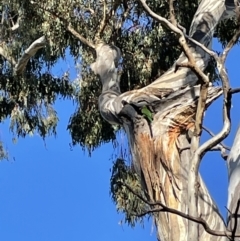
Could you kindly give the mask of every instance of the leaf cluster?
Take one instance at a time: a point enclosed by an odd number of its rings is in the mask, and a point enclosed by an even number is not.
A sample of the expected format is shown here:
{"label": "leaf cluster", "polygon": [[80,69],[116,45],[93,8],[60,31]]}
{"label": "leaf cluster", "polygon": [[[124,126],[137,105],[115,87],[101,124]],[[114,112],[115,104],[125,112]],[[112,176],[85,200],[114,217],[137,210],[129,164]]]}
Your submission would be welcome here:
{"label": "leaf cluster", "polygon": [[100,81],[98,81],[96,76],[93,75],[92,71],[90,71],[88,65],[82,61],[81,69],[83,70],[82,75],[79,80],[80,83],[78,95],[78,101],[79,105],[76,110],[71,117],[68,125],[68,129],[71,135],[72,139],[73,145],[79,144],[83,148],[87,148],[90,154],[96,147],[98,147],[100,144],[115,140],[115,132],[114,128],[110,125],[102,118],[98,109],[98,97],[101,93]]}
{"label": "leaf cluster", "polygon": [[[0,91],[0,115],[1,121],[11,116],[11,128],[18,137],[37,131],[44,138],[49,134],[55,134],[58,117],[53,107],[58,96],[65,98],[74,98],[78,105],[69,122],[68,128],[74,144],[79,144],[90,151],[101,144],[115,139],[115,130],[102,119],[98,111],[97,99],[101,89],[99,80],[94,76],[88,66],[94,61],[95,54],[89,47],[81,42],[68,31],[68,26],[72,26],[72,28],[88,41],[93,42],[97,36],[107,43],[113,43],[122,50],[123,60],[118,68],[121,73],[121,92],[139,88],[152,82],[166,71],[174,62],[181,52],[178,41],[173,33],[148,16],[143,9],[139,1],[135,0],[106,0],[106,17],[103,25],[104,12],[103,1],[85,0],[34,1],[24,0],[1,0],[0,17],[2,19],[0,31],[0,46],[7,48],[9,54],[18,60],[31,43],[40,37],[45,35],[48,45],[39,51],[28,63],[24,74],[20,76],[14,76],[14,67],[1,56],[0,61],[1,78]],[[74,58],[76,62],[80,60],[81,69],[77,87],[68,79],[62,76],[52,76],[51,70],[60,58],[66,58],[66,50],[70,51],[70,57]],[[188,34],[192,18],[199,4],[198,0],[181,0],[173,2],[178,23],[184,27]],[[219,25],[215,34],[223,45],[230,39],[236,29],[236,21],[230,20]],[[164,0],[157,1],[151,0],[147,4],[158,14],[169,19],[169,8],[168,1]],[[209,70],[213,79],[217,79],[214,65],[210,65]],[[104,26],[101,31],[100,26]]]}
{"label": "leaf cluster", "polygon": [[125,222],[126,222],[133,227],[135,226],[136,222],[143,222],[142,217],[137,217],[147,210],[147,205],[129,190],[124,184],[126,184],[132,188],[136,192],[140,194],[144,195],[142,191],[141,184],[138,176],[130,167],[126,165],[124,159],[117,159],[113,165],[112,169],[112,173],[110,181],[110,194],[113,200],[116,205],[118,212],[123,212],[125,215]]}

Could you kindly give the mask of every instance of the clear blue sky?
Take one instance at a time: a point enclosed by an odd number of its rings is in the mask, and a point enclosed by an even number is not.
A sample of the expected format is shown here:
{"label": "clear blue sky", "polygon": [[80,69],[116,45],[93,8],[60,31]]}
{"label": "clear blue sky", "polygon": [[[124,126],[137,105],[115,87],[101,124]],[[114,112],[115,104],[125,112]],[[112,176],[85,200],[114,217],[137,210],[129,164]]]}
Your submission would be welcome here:
{"label": "clear blue sky", "polygon": [[[95,240],[106,241],[112,241],[133,240],[137,241],[156,240],[152,222],[145,222],[144,229],[139,224],[133,229],[124,224],[119,226],[119,222],[123,219],[123,215],[117,214],[116,209],[109,196],[109,188],[110,170],[112,163],[111,156],[113,152],[111,144],[105,145],[95,151],[91,158],[78,147],[70,149],[69,144],[71,140],[66,128],[70,114],[75,110],[72,102],[60,100],[56,105],[60,120],[58,127],[58,138],[48,137],[45,144],[39,136],[20,139],[17,144],[12,144],[12,137],[8,129],[9,123],[5,122],[0,128],[0,138],[6,144],[10,154],[10,160],[0,162],[0,240],[9,241],[23,240],[28,241],[91,241]],[[201,172],[211,192],[224,214],[227,197],[227,178],[226,165],[218,153],[211,153],[206,156],[201,166]],[[216,133],[222,127],[221,100],[206,112],[206,126]],[[240,47],[235,47],[228,59],[227,65],[232,85],[237,87],[240,64],[239,58],[240,54]],[[232,116],[233,124],[231,134],[225,143],[231,146],[239,121],[239,111],[237,105],[240,100],[236,95],[233,103]],[[55,70],[60,73],[69,68],[74,71],[74,65],[69,59],[60,63]],[[219,45],[215,44],[214,49],[220,49]]]}

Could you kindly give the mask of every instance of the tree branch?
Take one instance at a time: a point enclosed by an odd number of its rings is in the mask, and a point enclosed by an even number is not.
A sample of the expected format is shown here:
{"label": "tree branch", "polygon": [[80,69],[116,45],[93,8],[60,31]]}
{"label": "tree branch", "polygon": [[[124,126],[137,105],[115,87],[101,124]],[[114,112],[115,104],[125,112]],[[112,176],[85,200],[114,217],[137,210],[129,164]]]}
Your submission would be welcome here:
{"label": "tree branch", "polygon": [[[205,130],[210,136],[214,137],[215,135],[213,132],[204,126],[202,126],[203,130]],[[221,146],[225,149],[229,151],[231,150],[231,148],[223,143],[220,143]]]}
{"label": "tree branch", "polygon": [[[165,25],[173,31],[179,36],[179,42],[181,47],[189,62],[185,65],[188,67],[195,73],[201,82],[201,88],[199,101],[198,101],[196,117],[194,134],[195,134],[191,141],[191,152],[193,157],[196,151],[199,146],[202,129],[202,124],[204,113],[206,106],[207,93],[208,93],[209,80],[208,76],[204,74],[202,70],[199,68],[191,51],[187,44],[187,42],[184,34],[180,29],[176,29],[177,23],[174,14],[173,3],[171,0],[169,1],[170,7],[170,15],[172,24],[167,20],[159,16],[152,11],[144,1],[145,0],[140,0],[143,5],[144,9],[154,18],[160,22]],[[192,158],[191,160],[189,174],[188,190],[189,196],[189,206],[188,206],[190,214],[196,216],[198,212],[197,207],[198,209],[198,192],[197,183],[199,167],[201,159],[200,156],[196,156],[196,158]],[[193,224],[189,222],[189,234],[188,236],[189,240],[196,240],[197,236],[197,228]],[[180,66],[177,62],[176,67]]]}
{"label": "tree branch", "polygon": [[[210,44],[212,40],[214,29],[217,24],[220,20],[222,15],[225,10],[225,5],[224,1],[218,1],[214,6],[207,0],[202,0],[192,22],[190,33],[191,38],[189,37],[183,32],[172,24],[167,20],[159,16],[152,11],[143,0],[139,0],[143,5],[146,11],[157,21],[171,30],[179,36],[182,36],[190,40],[190,47],[192,54],[196,57],[196,61],[197,65],[201,70],[205,69],[210,59],[210,56],[215,54],[213,51],[209,57],[209,50],[207,48]],[[197,83],[198,79],[189,69],[181,68],[176,73],[176,65],[179,64],[186,63],[186,57],[192,62],[189,55],[187,50],[184,45],[186,40],[183,38],[179,38],[179,42],[183,49],[184,54],[182,54],[174,65],[165,73],[149,85],[145,87],[146,89],[149,87],[158,88],[162,88],[166,85],[170,88],[177,89],[182,86],[186,86],[188,85],[192,86]],[[199,46],[198,42],[206,46],[206,52],[203,50],[204,46]],[[196,45],[200,47],[201,48],[196,48]],[[193,41],[196,44],[192,44]],[[198,70],[194,72],[196,74]],[[201,77],[204,79],[204,76]]]}
{"label": "tree branch", "polygon": [[84,44],[88,46],[93,49],[97,48],[96,47],[91,41],[89,41],[85,38],[72,28],[70,24],[67,26],[67,30],[74,36],[78,39]]}
{"label": "tree branch", "polygon": [[105,28],[107,22],[106,13],[107,8],[107,4],[106,0],[103,0],[103,17],[100,23],[100,25],[98,30],[95,36],[95,42],[96,42],[100,41],[101,35]]}
{"label": "tree branch", "polygon": [[66,24],[67,28],[66,26],[67,31],[68,31],[74,36],[78,39],[84,44],[88,46],[93,49],[95,49],[95,45],[90,41],[85,38],[81,35],[75,30],[73,28],[67,19],[66,19],[62,16],[58,15],[60,14],[55,13],[48,9],[42,6],[37,2],[31,1],[31,4],[35,4],[36,5],[41,9],[51,14],[52,16],[56,17],[60,20],[65,24]]}
{"label": "tree branch", "polygon": [[26,66],[30,58],[34,56],[38,50],[42,48],[46,45],[46,40],[44,35],[36,40],[30,45],[28,49],[25,50],[23,55],[22,56],[18,61],[18,62],[15,67],[15,71],[17,75],[22,74],[25,69]]}
{"label": "tree branch", "polygon": [[[222,81],[224,101],[223,104],[223,113],[224,123],[221,131],[216,135],[196,149],[194,150],[193,155],[191,167],[189,175],[189,192],[192,193],[191,190],[192,185],[195,185],[195,192],[197,189],[197,178],[200,162],[203,156],[207,150],[210,150],[219,144],[223,140],[227,137],[230,132],[231,123],[230,119],[231,97],[232,96],[229,92],[230,88],[228,76],[224,65],[227,55],[234,44],[240,33],[238,30],[230,42],[229,42],[222,55],[218,58],[214,57],[217,63],[217,67]],[[191,195],[191,200],[189,200],[191,210],[197,209],[196,197],[197,199],[197,192],[196,191],[195,195]],[[195,177],[194,184],[192,181],[191,172],[195,172]],[[200,139],[197,139],[198,144]],[[195,136],[194,138],[191,140],[194,140]],[[196,142],[195,145],[196,148]]]}
{"label": "tree branch", "polygon": [[226,69],[224,65],[226,60],[226,58],[229,52],[238,39],[240,35],[240,29],[238,29],[231,40],[229,42],[220,57],[215,57],[215,61],[217,62],[217,68],[219,72],[222,83],[223,89],[223,94],[224,98],[223,103],[223,117],[224,123],[221,131],[216,135],[204,143],[199,147],[197,151],[197,155],[203,156],[205,152],[218,144],[223,140],[226,138],[230,131],[231,121],[230,117],[231,101],[232,93],[231,93],[229,81]]}
{"label": "tree branch", "polygon": [[[139,194],[131,188],[128,184],[121,182],[119,182],[120,184],[124,186],[137,197],[142,201],[150,206],[159,206],[162,208],[154,208],[135,216],[141,217],[145,216],[144,215],[153,213],[158,212],[166,212],[178,215],[179,216],[186,219],[202,225],[205,231],[210,234],[214,236],[217,236],[228,237],[232,235],[232,232],[226,229],[224,231],[220,231],[211,229],[205,220],[200,217],[195,217],[191,215],[187,214],[184,213],[175,209],[168,207],[165,205],[160,201],[153,202],[149,201],[141,195]],[[235,237],[240,237],[240,233],[235,233]]]}
{"label": "tree branch", "polygon": [[18,15],[16,23],[13,22],[12,24],[13,26],[11,28],[12,31],[14,31],[19,28],[20,25],[19,24],[22,19],[22,15],[23,17],[21,9],[18,10]]}
{"label": "tree branch", "polygon": [[228,156],[226,153],[226,149],[220,144],[217,145],[210,149],[210,151],[220,151],[221,153],[222,158],[225,160],[227,160]]}
{"label": "tree branch", "polygon": [[183,35],[183,34],[181,30],[176,26],[165,18],[162,17],[152,11],[149,7],[145,1],[146,0],[139,0],[141,3],[146,12],[154,19],[159,22],[166,27],[171,30],[178,35],[178,37],[184,36]]}
{"label": "tree branch", "polygon": [[177,22],[175,16],[174,8],[173,4],[173,0],[169,0],[169,10],[171,23],[175,26],[177,26]]}
{"label": "tree branch", "polygon": [[232,94],[235,94],[240,92],[240,88],[236,88],[235,89],[231,89],[228,91]]}

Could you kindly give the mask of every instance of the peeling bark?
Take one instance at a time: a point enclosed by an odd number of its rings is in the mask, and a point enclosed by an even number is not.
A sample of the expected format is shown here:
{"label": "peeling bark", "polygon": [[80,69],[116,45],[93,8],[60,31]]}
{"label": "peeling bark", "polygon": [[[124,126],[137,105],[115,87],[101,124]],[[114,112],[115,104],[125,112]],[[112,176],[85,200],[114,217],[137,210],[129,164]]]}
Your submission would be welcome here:
{"label": "peeling bark", "polygon": [[[110,45],[101,45],[101,48],[96,48],[97,56],[97,61],[93,64],[94,72],[99,74],[103,86],[102,94],[99,98],[99,108],[102,115],[109,123],[122,125],[126,131],[132,155],[134,169],[141,178],[142,186],[148,201],[152,203],[159,201],[170,208],[192,215],[196,218],[200,217],[206,221],[211,229],[224,232],[225,224],[200,175],[198,176],[197,213],[189,213],[189,193],[188,182],[190,163],[193,154],[190,149],[191,139],[188,134],[195,128],[196,110],[202,86],[198,85],[199,77],[191,69],[184,67],[177,67],[191,62],[190,57],[194,59],[195,67],[203,72],[211,56],[203,49],[211,46],[212,37],[214,29],[220,20],[234,15],[233,1],[224,1],[202,0],[192,22],[190,36],[200,44],[189,42],[189,49],[186,44],[186,40],[180,30],[165,19],[152,12],[143,0],[140,0],[144,8],[153,18],[169,27],[172,31],[179,35],[179,41],[184,51],[171,69],[151,84],[139,90],[130,91],[120,94],[119,79],[116,73],[116,62],[119,58],[120,51]],[[154,213],[158,234],[158,239],[162,241],[209,240],[226,240],[226,237],[214,236],[209,234],[198,224],[191,226],[189,220],[175,214],[166,212]],[[207,92],[205,109],[217,98],[223,93],[221,88],[206,86]],[[141,111],[146,105],[153,116],[153,121],[145,117]],[[189,233],[191,227],[195,230]],[[155,204],[152,208],[157,208]],[[97,68],[98,64],[101,68]]]}
{"label": "peeling bark", "polygon": [[[178,102],[169,96],[165,101],[163,100],[160,107],[161,111],[156,113],[152,122],[150,123],[135,110],[130,104],[125,106],[121,112],[120,115],[125,121],[125,129],[128,129],[128,138],[130,141],[131,152],[134,153],[134,166],[136,171],[140,171],[141,178],[146,195],[149,201],[153,202],[160,201],[165,205],[171,208],[187,213],[188,207],[187,189],[189,160],[191,155],[190,149],[180,151],[190,145],[190,141],[187,137],[187,133],[194,125],[194,118],[199,91],[199,87],[190,88],[180,95],[178,95]],[[171,240],[187,240],[187,225],[189,221],[175,214],[165,213],[160,213],[154,215],[160,241]],[[212,229],[220,230],[224,230],[224,222],[215,204],[207,190],[200,176],[199,177],[199,216],[206,220]],[[206,233],[202,227],[198,226],[198,230],[199,240],[225,240],[225,238],[219,237],[217,238]],[[208,105],[221,94],[221,90],[216,88],[210,88],[208,94]],[[193,100],[189,101],[189,96],[190,92],[194,96]],[[167,99],[172,99],[172,105]],[[128,119],[127,123],[124,119]]]}

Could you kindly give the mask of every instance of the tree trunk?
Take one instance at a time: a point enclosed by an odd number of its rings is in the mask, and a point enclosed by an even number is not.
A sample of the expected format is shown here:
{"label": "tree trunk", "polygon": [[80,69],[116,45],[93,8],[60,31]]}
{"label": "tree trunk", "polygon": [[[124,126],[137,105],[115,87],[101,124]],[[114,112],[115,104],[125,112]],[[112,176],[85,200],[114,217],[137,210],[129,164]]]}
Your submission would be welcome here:
{"label": "tree trunk", "polygon": [[[134,168],[141,178],[143,189],[149,202],[153,203],[159,201],[169,207],[187,214],[189,203],[188,182],[189,164],[191,160],[190,146],[191,138],[191,133],[195,124],[196,107],[200,93],[200,86],[196,85],[199,80],[197,75],[188,68],[178,67],[179,64],[187,63],[188,59],[182,54],[171,69],[151,84],[139,90],[135,90],[120,94],[119,87],[119,79],[116,73],[116,63],[120,57],[120,52],[118,48],[108,45],[101,44],[96,48],[97,59],[94,65],[94,72],[100,76],[103,87],[102,94],[99,98],[99,108],[103,117],[111,124],[122,124],[128,136],[129,145],[131,150]],[[192,22],[190,33],[191,37],[206,47],[210,47],[215,26],[221,19],[232,16],[234,12],[234,6],[233,1],[213,0],[202,0]],[[175,214],[167,212],[159,212],[154,214],[159,240],[164,241],[183,241],[188,240],[189,227],[189,220]],[[212,230],[224,231],[225,226],[224,221],[199,174],[198,187],[197,215],[206,221]],[[210,57],[202,48],[189,42],[190,51],[198,68],[203,71],[208,64]],[[219,237],[208,234],[201,225],[196,225],[197,237],[189,237],[195,240],[226,240],[226,237]],[[222,93],[222,89],[215,87],[208,87],[207,107]],[[145,5],[145,9],[154,19],[159,20],[156,16]],[[144,6],[147,2],[140,0]],[[147,113],[143,114],[143,107]],[[157,208],[154,204],[152,208]]]}
{"label": "tree trunk", "polygon": [[[194,118],[199,91],[199,87],[189,88],[181,92],[178,96],[173,99],[171,95],[161,102],[161,106],[154,107],[162,111],[156,113],[152,122],[148,121],[141,115],[130,105],[126,105],[121,112],[121,116],[125,119],[125,123],[124,127],[128,135],[131,151],[134,155],[133,159],[135,169],[141,177],[142,182],[145,190],[146,196],[150,202],[155,202],[160,201],[166,206],[180,211],[184,213],[188,213],[188,169],[190,157],[190,142],[189,133],[194,125]],[[154,215],[158,233],[158,240],[165,241],[187,240],[188,229],[188,220],[178,215],[165,212],[160,212]],[[213,230],[224,230],[225,225],[221,216],[204,183],[199,174],[199,217],[203,218]],[[199,240],[225,240],[225,238],[219,237],[215,237],[206,233],[202,227],[198,225],[198,230]],[[208,105],[221,94],[221,90],[217,88],[209,88]],[[191,94],[192,98],[188,98]],[[126,119],[130,120],[127,123]]]}
{"label": "tree trunk", "polygon": [[239,222],[240,224],[239,216],[240,212],[239,208],[240,202],[240,196],[239,192],[240,188],[240,127],[239,127],[235,137],[235,139],[229,155],[227,160],[228,172],[229,183],[228,190],[228,202],[227,207],[229,211],[228,214],[227,222],[229,230],[233,231],[233,238],[235,232],[240,230],[239,229]]}

